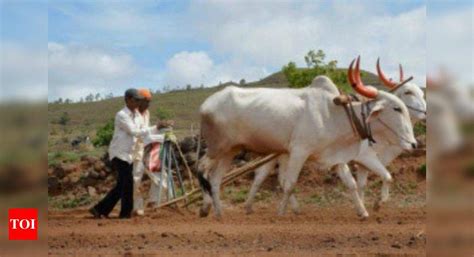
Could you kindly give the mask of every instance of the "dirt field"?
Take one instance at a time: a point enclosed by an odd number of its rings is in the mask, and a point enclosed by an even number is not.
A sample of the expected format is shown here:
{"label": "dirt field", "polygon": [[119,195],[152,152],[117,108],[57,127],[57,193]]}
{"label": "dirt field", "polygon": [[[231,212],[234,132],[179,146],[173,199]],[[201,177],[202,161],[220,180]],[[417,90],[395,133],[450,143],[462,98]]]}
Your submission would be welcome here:
{"label": "dirt field", "polygon": [[426,211],[424,207],[393,207],[386,206],[378,212],[371,211],[372,216],[368,220],[362,221],[358,219],[352,206],[348,203],[322,208],[309,205],[303,206],[301,215],[289,213],[285,217],[276,216],[275,204],[257,204],[253,215],[246,215],[241,207],[225,206],[224,220],[218,222],[214,217],[198,218],[197,208],[179,213],[170,209],[158,210],[142,218],[136,217],[130,220],[106,219],[97,220],[91,219],[85,210],[63,211],[53,211],[49,213],[49,255],[123,255],[196,256],[229,256],[233,255],[246,256],[310,256],[326,254],[332,255],[340,253],[370,255],[386,254],[407,255],[425,255],[426,236],[417,234],[425,228]]}

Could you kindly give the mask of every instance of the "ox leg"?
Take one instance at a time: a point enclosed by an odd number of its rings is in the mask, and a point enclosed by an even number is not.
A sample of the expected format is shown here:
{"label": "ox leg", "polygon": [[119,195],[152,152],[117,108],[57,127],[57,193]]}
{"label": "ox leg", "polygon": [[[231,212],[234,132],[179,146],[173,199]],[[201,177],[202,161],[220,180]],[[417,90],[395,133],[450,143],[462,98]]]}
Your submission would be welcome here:
{"label": "ox leg", "polygon": [[374,172],[379,176],[380,176],[383,182],[382,185],[381,194],[381,198],[375,202],[374,208],[375,210],[379,209],[381,203],[386,202],[389,198],[389,191],[390,185],[393,180],[391,175],[384,165],[380,162],[378,158],[365,158],[365,157],[361,160],[357,160],[357,161],[368,169]]}
{"label": "ox leg", "polygon": [[203,203],[200,209],[200,214],[199,212],[200,217],[207,217],[209,213],[210,209],[212,205],[212,189],[211,184],[209,181],[209,174],[213,174],[215,171],[215,165],[216,161],[212,160],[206,156],[202,160],[199,166],[198,179],[202,190],[203,198]]}
{"label": "ox leg", "polygon": [[337,173],[343,182],[348,188],[352,197],[354,203],[356,207],[358,215],[363,218],[367,218],[369,216],[367,211],[359,196],[357,184],[350,171],[348,166],[345,164],[338,164],[340,165],[336,165]]}
{"label": "ox leg", "polygon": [[363,204],[364,202],[365,204],[365,188],[367,184],[368,172],[368,170],[364,167],[358,167],[357,174],[357,183],[359,196]]}
{"label": "ox leg", "polygon": [[220,160],[216,169],[212,174],[209,181],[210,181],[212,192],[212,200],[215,212],[216,217],[217,219],[221,219],[222,215],[222,211],[220,199],[220,187],[223,175],[225,173],[229,170],[234,156],[236,154],[232,153],[231,153],[226,155]]}
{"label": "ox leg", "polygon": [[252,205],[256,194],[264,180],[267,178],[270,173],[274,168],[276,163],[276,160],[272,160],[265,164],[255,170],[255,177],[250,190],[249,195],[245,203],[245,205],[246,213],[249,214],[253,213]]}
{"label": "ox leg", "polygon": [[283,191],[283,197],[280,203],[278,214],[280,215],[284,215],[290,197],[293,193],[296,183],[302,168],[309,154],[306,152],[295,150],[291,152],[288,162],[285,169],[279,173],[283,175],[280,181],[284,183],[282,187]]}
{"label": "ox leg", "polygon": [[[287,168],[288,162],[288,155],[281,155],[278,161],[279,163],[278,178],[280,186],[283,188],[284,184],[285,177],[285,173]],[[299,204],[294,193],[294,192],[290,194],[289,201],[289,202],[292,209],[293,213],[297,214],[301,213],[300,209]]]}

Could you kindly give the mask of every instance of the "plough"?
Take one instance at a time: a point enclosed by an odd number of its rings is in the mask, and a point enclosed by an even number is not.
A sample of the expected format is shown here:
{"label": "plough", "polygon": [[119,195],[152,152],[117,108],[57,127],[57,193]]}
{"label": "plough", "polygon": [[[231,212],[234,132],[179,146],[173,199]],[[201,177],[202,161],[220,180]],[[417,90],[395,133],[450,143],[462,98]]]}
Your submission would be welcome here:
{"label": "plough", "polygon": [[[263,157],[259,157],[252,161],[240,167],[230,171],[224,176],[222,181],[222,185],[228,184],[236,180],[237,178],[249,173],[264,164],[272,160],[278,156],[278,154],[270,154]],[[197,197],[192,200],[190,200],[191,195],[192,196],[198,195],[202,192],[200,188],[194,188],[189,192],[185,193],[183,189],[183,195],[178,197],[174,197],[174,199],[168,198],[167,202],[159,204],[157,208],[160,208],[172,205],[184,201],[186,203],[180,207],[185,207],[199,199],[199,197]],[[190,168],[186,163],[186,161],[183,157],[183,161],[188,170]],[[169,176],[168,179],[173,180],[173,176]],[[179,169],[177,169],[177,175],[179,176]],[[173,183],[172,180],[168,183]],[[189,178],[192,180],[192,177]],[[160,190],[161,193],[161,187]]]}

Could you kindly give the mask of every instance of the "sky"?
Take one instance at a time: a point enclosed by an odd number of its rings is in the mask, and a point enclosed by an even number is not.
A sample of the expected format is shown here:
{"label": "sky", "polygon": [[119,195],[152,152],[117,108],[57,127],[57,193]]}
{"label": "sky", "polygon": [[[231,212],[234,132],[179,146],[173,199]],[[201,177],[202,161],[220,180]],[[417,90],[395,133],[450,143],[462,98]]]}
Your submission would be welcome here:
{"label": "sky", "polygon": [[[2,4],[2,39],[2,91],[0,98],[26,96],[31,98],[46,97],[51,101],[62,97],[76,100],[90,93],[121,95],[128,87],[145,87],[157,90],[165,87],[210,86],[231,80],[238,81],[243,78],[247,81],[257,80],[279,70],[290,61],[294,61],[300,66],[304,66],[304,55],[311,49],[325,51],[328,60],[337,59],[339,67],[346,67],[354,57],[361,54],[363,70],[375,71],[376,58],[380,57],[383,68],[388,75],[396,77],[399,62],[404,66],[405,74],[414,76],[414,81],[424,87],[427,65],[427,33],[436,33],[437,29],[428,30],[427,22],[448,28],[450,39],[456,38],[468,41],[461,47],[468,47],[469,41],[464,32],[472,28],[472,1],[438,1],[428,7],[426,1],[351,1],[347,0],[327,1],[260,1],[240,0],[220,1],[214,0],[204,1],[79,1],[65,0],[35,1],[31,0],[17,1],[0,0]],[[469,28],[450,30],[452,23],[463,22]],[[440,44],[448,40],[441,35],[437,35],[436,40]],[[433,19],[427,19],[427,9]]]}

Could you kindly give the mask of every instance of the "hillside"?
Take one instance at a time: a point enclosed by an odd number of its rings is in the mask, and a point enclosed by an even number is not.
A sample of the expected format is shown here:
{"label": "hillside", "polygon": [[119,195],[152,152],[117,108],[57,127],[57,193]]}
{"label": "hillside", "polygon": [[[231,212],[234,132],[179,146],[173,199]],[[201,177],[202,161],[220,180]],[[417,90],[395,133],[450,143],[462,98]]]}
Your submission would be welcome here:
{"label": "hillside", "polygon": [[[88,135],[93,138],[97,129],[113,118],[115,114],[123,105],[123,97],[116,97],[111,99],[94,102],[84,103],[62,104],[48,104],[49,137],[48,144],[50,152],[71,150],[69,142],[78,136]],[[175,91],[161,94],[154,94],[150,108],[152,116],[152,123],[156,120],[158,107],[168,110],[174,115],[174,119],[176,123],[175,129],[178,136],[190,135],[191,125],[196,129],[199,125],[199,117],[198,112],[200,104],[210,95],[233,82],[229,82],[221,85],[207,88],[199,88],[188,90]],[[282,72],[277,72],[257,81],[247,83],[245,87],[264,87],[277,88],[288,87],[288,83]],[[372,73],[364,71],[363,81],[368,84],[379,86],[377,76]],[[64,112],[68,113],[70,120],[67,125],[63,126],[58,123],[59,119]]]}

